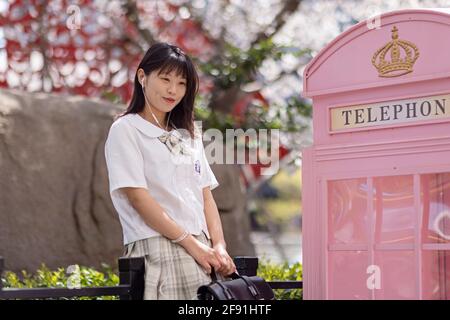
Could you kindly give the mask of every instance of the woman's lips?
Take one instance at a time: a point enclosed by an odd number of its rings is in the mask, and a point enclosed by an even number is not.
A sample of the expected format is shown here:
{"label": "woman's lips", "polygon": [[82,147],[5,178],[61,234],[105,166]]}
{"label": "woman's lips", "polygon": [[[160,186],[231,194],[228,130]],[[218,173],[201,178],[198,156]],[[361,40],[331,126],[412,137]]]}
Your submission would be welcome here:
{"label": "woman's lips", "polygon": [[175,99],[167,98],[164,97],[163,99],[167,102],[171,104],[175,102]]}

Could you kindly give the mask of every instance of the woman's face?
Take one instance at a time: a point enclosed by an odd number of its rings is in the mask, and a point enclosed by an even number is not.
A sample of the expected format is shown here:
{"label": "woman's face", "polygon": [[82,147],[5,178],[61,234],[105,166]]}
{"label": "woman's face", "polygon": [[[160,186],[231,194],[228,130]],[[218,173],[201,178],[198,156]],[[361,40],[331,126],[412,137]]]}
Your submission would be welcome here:
{"label": "woman's face", "polygon": [[[145,87],[145,93],[151,106],[162,112],[170,112],[182,99],[186,92],[186,79],[179,75],[177,75],[175,71],[168,73],[163,73],[159,74],[159,70],[155,70],[150,73],[150,75],[145,77],[144,85]],[[141,75],[145,75],[143,71]]]}

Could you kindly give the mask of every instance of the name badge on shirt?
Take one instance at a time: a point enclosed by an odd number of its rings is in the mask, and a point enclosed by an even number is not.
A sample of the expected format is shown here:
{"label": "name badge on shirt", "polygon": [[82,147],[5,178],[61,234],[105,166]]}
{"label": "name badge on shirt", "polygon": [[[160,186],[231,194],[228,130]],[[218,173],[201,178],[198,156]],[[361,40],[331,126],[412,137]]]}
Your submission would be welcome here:
{"label": "name badge on shirt", "polygon": [[196,171],[199,175],[201,173],[201,169],[200,162],[199,160],[196,160],[194,165],[195,173]]}

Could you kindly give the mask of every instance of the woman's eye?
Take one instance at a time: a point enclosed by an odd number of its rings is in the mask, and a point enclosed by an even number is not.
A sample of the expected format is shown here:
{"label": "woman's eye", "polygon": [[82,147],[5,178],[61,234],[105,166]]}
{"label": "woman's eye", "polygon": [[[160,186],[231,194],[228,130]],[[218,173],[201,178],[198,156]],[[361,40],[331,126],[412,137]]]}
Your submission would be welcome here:
{"label": "woman's eye", "polygon": [[168,82],[170,80],[167,78],[161,78],[165,81]]}
{"label": "woman's eye", "polygon": [[187,84],[184,82],[180,82],[180,84],[185,86]]}

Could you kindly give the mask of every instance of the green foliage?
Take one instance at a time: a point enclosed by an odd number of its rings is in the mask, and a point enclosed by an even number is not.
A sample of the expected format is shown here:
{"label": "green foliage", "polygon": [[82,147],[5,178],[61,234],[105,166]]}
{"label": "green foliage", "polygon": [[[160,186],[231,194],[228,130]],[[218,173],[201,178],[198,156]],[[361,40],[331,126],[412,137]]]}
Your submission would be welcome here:
{"label": "green foliage", "polygon": [[298,97],[291,97],[285,106],[271,105],[270,107],[261,105],[261,101],[254,100],[245,111],[245,115],[237,119],[229,114],[225,114],[219,111],[210,109],[198,103],[195,109],[195,119],[202,122],[204,131],[209,128],[214,128],[219,130],[224,134],[226,129],[241,128],[245,130],[252,128],[256,130],[261,129],[278,129],[283,132],[300,132],[306,128],[306,124],[302,124],[302,121],[299,121],[299,117],[310,118],[312,114],[312,110],[311,105]]}
{"label": "green foliage", "polygon": [[126,101],[122,101],[122,99],[120,95],[116,93],[111,90],[110,90],[102,93],[101,98],[112,103],[118,104],[122,103],[126,103]]}
{"label": "green foliage", "polygon": [[203,131],[210,128],[214,128],[220,130],[224,135],[227,129],[234,129],[236,121],[230,114],[224,114],[217,111],[205,108],[196,107],[194,111],[195,111],[195,117],[196,121],[202,121]]}
{"label": "green foliage", "polygon": [[[5,272],[5,276],[1,279],[2,283],[5,288],[68,288],[68,283],[73,275],[69,273],[65,268],[59,268],[56,270],[51,270],[43,263],[34,275],[22,270],[21,275],[19,275],[10,271]],[[119,284],[119,278],[116,272],[113,271],[111,267],[106,264],[102,264],[102,270],[98,271],[92,268],[81,266],[78,268],[80,272],[80,279],[79,277],[81,287],[115,286]],[[81,297],[71,298],[69,299],[84,300],[116,300],[119,298],[115,296],[106,296],[102,297]]]}
{"label": "green foliage", "polygon": [[[265,60],[271,59],[277,61],[287,54],[299,57],[310,53],[310,50],[302,50],[274,44],[271,38],[259,42],[248,49],[244,50],[227,43],[221,55],[211,61],[200,63],[200,68],[204,74],[214,79],[215,90],[225,90],[255,81],[257,71]],[[196,119],[204,121],[204,128],[217,128],[223,132],[227,129],[238,127],[245,130],[249,128],[257,129],[279,129],[285,132],[301,132],[306,126],[299,121],[299,116],[310,119],[312,112],[311,105],[297,96],[293,96],[282,105],[262,105],[260,101],[254,100],[244,114],[238,118],[234,118],[230,115],[213,110],[208,110],[205,102],[203,107],[196,107]]]}
{"label": "green foliage", "polygon": [[[290,265],[286,262],[282,264],[276,264],[268,260],[264,260],[259,262],[257,273],[257,275],[261,277],[267,281],[284,281],[289,280],[302,281],[302,266],[300,262],[295,263]],[[302,289],[276,289],[275,292],[276,299],[281,300],[295,300],[302,299],[303,295]]]}
{"label": "green foliage", "polygon": [[312,105],[308,103],[296,96],[292,96],[287,100],[286,115],[287,119],[286,123],[288,124],[287,131],[300,131],[304,128],[301,126],[297,127],[295,119],[297,115],[300,115],[307,118],[312,118]]}
{"label": "green foliage", "polygon": [[275,45],[270,37],[257,43],[248,49],[243,50],[228,43],[224,44],[223,52],[218,59],[206,62],[200,65],[202,72],[214,78],[215,86],[223,90],[229,89],[233,86],[250,82],[254,80],[257,70],[265,60],[270,58],[276,61],[281,59],[284,54],[289,53],[295,56],[299,57],[310,52],[307,50],[297,50],[293,51],[290,47]]}
{"label": "green foliage", "polygon": [[[60,268],[52,271],[42,264],[35,274],[31,274],[23,270],[20,275],[9,271],[5,272],[4,278],[1,279],[2,283],[5,288],[42,288],[46,287],[63,288],[67,287],[68,279],[70,276],[65,268]],[[291,265],[287,263],[281,264],[276,264],[264,260],[259,263],[257,275],[267,280],[302,280],[302,266],[299,262]],[[98,271],[92,268],[81,266],[79,267],[80,273],[81,287],[89,287],[114,286],[119,284],[119,276],[107,265],[102,263],[102,271]],[[276,289],[275,292],[277,299],[302,299],[302,289],[287,290]],[[111,296],[107,297],[81,297],[69,298],[76,300],[118,300],[117,296]]]}

